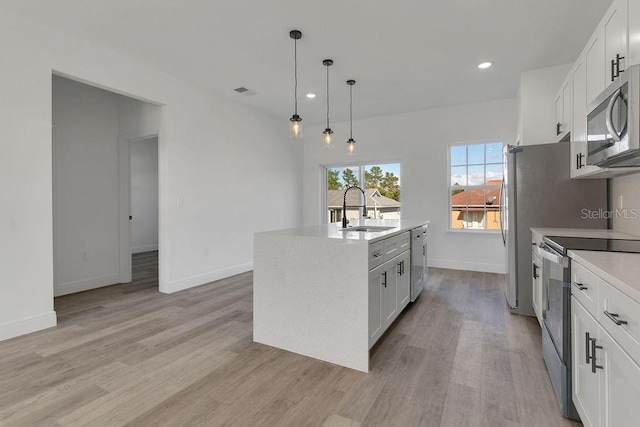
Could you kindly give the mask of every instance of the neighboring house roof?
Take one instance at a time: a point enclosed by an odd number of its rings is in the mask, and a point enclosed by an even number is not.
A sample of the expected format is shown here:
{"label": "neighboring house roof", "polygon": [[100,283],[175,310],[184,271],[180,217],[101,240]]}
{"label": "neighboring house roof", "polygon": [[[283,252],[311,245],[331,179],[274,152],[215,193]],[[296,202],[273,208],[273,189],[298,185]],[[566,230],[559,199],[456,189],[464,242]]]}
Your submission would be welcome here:
{"label": "neighboring house roof", "polygon": [[[365,189],[366,201],[367,207],[373,208],[375,205],[379,208],[400,208],[401,204],[395,200],[381,195],[377,189]],[[329,208],[342,208],[344,194],[344,190],[328,190],[327,199],[327,204]],[[347,206],[356,206],[361,204],[360,198],[361,192],[354,188],[347,193]]]}
{"label": "neighboring house roof", "polygon": [[[464,190],[452,196],[452,207],[462,207],[469,206],[473,210],[484,210],[485,205],[489,209],[495,209],[499,208],[500,198],[500,189],[498,188],[486,189],[488,190],[476,189]],[[485,185],[497,186],[501,185],[502,180],[489,180]]]}

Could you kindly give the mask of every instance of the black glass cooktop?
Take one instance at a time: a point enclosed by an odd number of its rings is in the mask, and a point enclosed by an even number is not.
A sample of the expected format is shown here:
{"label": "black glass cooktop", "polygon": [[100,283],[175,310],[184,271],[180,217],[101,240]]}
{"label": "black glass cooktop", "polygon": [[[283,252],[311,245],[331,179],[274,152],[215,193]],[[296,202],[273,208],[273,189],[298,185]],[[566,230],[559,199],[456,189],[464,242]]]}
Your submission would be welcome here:
{"label": "black glass cooktop", "polygon": [[552,246],[559,252],[566,254],[567,250],[577,250],[600,251],[617,252],[636,253],[640,253],[640,240],[612,239],[573,237],[545,236],[545,241]]}

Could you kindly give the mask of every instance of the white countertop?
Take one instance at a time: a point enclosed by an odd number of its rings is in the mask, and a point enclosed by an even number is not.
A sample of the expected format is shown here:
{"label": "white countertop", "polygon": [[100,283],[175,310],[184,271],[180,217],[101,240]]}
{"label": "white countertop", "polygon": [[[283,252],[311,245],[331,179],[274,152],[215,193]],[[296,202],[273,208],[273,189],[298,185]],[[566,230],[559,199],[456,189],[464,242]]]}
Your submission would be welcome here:
{"label": "white countertop", "polygon": [[532,227],[531,231],[539,234],[543,236],[579,237],[592,238],[630,239],[635,240],[640,238],[639,236],[629,234],[617,231],[605,229],[589,229],[567,228],[552,228]]}
{"label": "white countertop", "polygon": [[350,221],[349,227],[366,226],[389,226],[393,229],[377,232],[341,231],[342,227],[342,223],[336,223],[302,227],[264,232],[264,233],[290,236],[311,237],[348,240],[353,241],[373,241],[381,239],[428,224],[428,220],[382,220],[367,219],[356,221]]}
{"label": "white countertop", "polygon": [[619,290],[640,304],[640,254],[612,252],[596,251],[569,250],[568,254],[570,257]]}

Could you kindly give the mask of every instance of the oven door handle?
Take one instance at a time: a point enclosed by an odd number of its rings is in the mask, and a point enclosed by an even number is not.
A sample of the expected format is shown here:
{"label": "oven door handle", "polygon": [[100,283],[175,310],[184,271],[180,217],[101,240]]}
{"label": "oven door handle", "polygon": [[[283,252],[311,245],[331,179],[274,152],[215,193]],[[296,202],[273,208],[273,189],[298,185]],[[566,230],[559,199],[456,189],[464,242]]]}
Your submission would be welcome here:
{"label": "oven door handle", "polygon": [[543,258],[548,260],[556,264],[565,265],[565,257],[556,253],[552,252],[549,248],[545,243],[541,243],[536,249],[537,254]]}

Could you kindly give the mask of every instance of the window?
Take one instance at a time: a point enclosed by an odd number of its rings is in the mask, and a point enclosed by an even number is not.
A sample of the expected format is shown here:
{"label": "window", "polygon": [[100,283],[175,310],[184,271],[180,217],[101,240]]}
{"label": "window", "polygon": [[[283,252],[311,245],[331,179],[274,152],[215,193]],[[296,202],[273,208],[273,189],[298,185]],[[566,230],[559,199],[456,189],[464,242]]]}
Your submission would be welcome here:
{"label": "window", "polygon": [[[367,214],[368,218],[383,219],[400,219],[401,213],[401,206],[400,199],[401,195],[400,164],[396,163],[385,164],[334,166],[325,167],[326,196],[323,211],[326,215],[326,222],[331,223],[342,221],[343,213],[343,202],[344,192],[349,186],[354,185],[364,188],[366,196]],[[347,204],[346,215],[348,220],[360,218],[362,211],[358,206],[363,204],[363,197],[361,192],[357,190],[351,190],[347,195]]]}
{"label": "window", "polygon": [[500,192],[503,176],[503,142],[490,142],[461,145],[450,145],[449,157],[450,228],[454,230],[466,229],[473,230],[500,230]]}

